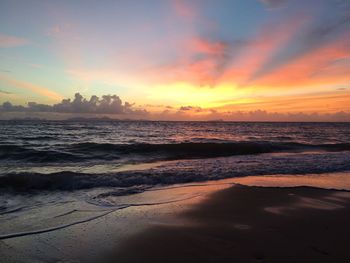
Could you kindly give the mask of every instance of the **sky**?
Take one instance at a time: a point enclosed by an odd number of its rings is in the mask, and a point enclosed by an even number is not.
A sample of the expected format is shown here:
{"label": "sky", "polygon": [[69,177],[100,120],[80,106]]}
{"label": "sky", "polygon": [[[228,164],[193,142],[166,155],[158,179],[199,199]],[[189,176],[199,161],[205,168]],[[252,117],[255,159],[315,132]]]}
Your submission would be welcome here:
{"label": "sky", "polygon": [[104,0],[0,0],[0,118],[9,118],[20,114],[27,116],[61,116],[65,114],[104,114],[127,118],[173,120],[206,120],[221,119],[225,120],[328,121],[350,121],[350,0],[344,0]]}

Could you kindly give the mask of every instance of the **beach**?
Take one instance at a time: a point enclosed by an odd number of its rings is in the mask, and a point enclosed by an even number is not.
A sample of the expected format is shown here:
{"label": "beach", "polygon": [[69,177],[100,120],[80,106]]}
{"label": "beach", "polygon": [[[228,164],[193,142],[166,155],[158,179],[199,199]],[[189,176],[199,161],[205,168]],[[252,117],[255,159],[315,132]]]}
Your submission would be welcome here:
{"label": "beach", "polygon": [[[350,258],[347,249],[350,239],[350,192],[346,189],[350,186],[344,182],[342,189],[340,182],[349,174],[337,174],[302,176],[268,176],[239,178],[193,184],[185,184],[156,188],[142,193],[120,197],[119,202],[131,202],[138,205],[116,210],[102,217],[58,230],[1,240],[0,245],[1,257],[5,262],[188,262],[347,262]],[[329,190],[320,188],[325,180],[328,181]],[[51,213],[55,212],[53,207]]]}
{"label": "beach", "polygon": [[237,262],[348,262],[350,258],[348,247],[350,239],[350,228],[348,224],[350,217],[350,192],[327,190],[309,187],[280,188],[260,187],[252,187],[236,185],[228,189],[219,191],[209,196],[207,200],[182,214],[190,223],[183,226],[165,226],[161,225],[152,227],[126,241],[117,252],[109,257],[109,262]]}

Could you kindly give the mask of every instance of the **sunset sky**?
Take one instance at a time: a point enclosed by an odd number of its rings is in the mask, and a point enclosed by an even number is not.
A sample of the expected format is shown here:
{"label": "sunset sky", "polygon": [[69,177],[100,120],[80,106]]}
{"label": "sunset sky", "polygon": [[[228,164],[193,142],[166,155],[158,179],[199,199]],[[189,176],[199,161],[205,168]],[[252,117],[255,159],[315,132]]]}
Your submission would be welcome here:
{"label": "sunset sky", "polygon": [[[8,101],[13,105],[26,106],[28,102],[51,105],[57,104],[67,98],[74,99],[74,94],[79,93],[89,101],[91,96],[116,95],[122,100],[120,113],[134,115],[146,115],[152,119],[238,119],[243,115],[254,120],[277,119],[291,114],[295,120],[310,116],[348,116],[350,112],[350,1],[346,0],[111,0],[64,0],[60,1],[46,0],[0,0],[0,104]],[[3,106],[2,111],[11,112]]]}

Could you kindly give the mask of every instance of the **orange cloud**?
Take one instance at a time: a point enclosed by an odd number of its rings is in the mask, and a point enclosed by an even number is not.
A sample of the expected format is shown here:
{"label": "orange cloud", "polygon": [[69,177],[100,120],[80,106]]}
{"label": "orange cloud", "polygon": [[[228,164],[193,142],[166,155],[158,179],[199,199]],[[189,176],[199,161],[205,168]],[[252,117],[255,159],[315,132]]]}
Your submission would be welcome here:
{"label": "orange cloud", "polygon": [[267,87],[297,87],[304,88],[308,86],[320,86],[341,84],[349,82],[350,70],[349,64],[350,62],[350,41],[342,38],[304,55],[277,69],[254,83],[258,86]]}
{"label": "orange cloud", "polygon": [[269,97],[259,98],[254,99],[254,101],[248,103],[232,104],[227,103],[227,105],[223,107],[216,109],[221,111],[225,110],[238,111],[244,111],[242,112],[252,111],[260,109],[263,109],[270,112],[298,112],[311,113],[315,112],[320,113],[333,113],[341,111],[346,111],[350,112],[350,91],[344,90],[346,91],[339,91],[316,94],[310,94],[290,96]]}
{"label": "orange cloud", "polygon": [[62,100],[64,97],[59,94],[44,87],[30,83],[13,79],[3,76],[0,75],[0,80],[1,80],[9,84],[18,88],[29,90],[35,93],[53,100],[55,101]]}

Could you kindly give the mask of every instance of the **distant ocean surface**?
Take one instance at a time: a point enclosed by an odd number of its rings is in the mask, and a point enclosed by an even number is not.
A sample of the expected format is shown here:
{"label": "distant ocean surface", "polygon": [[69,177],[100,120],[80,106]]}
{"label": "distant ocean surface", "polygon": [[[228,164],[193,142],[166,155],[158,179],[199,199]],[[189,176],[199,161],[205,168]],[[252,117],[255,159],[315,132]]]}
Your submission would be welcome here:
{"label": "distant ocean surface", "polygon": [[119,187],[148,186],[200,181],[252,175],[325,173],[350,170],[350,123],[253,123],[207,122],[142,122],[94,121],[72,122],[48,121],[0,121],[0,188],[12,191],[31,191],[40,190],[45,191],[87,189],[97,187]]}
{"label": "distant ocean surface", "polygon": [[198,193],[187,193],[184,197],[180,192],[175,196],[158,195],[157,188],[163,186],[174,189],[174,184],[209,181],[228,178],[261,175],[302,175],[313,176],[317,174],[350,171],[350,124],[344,123],[240,123],[218,122],[153,122],[83,121],[79,122],[67,121],[0,121],[0,239],[36,234],[53,231],[90,221],[120,209],[143,205],[157,205],[187,198],[195,198]]}

